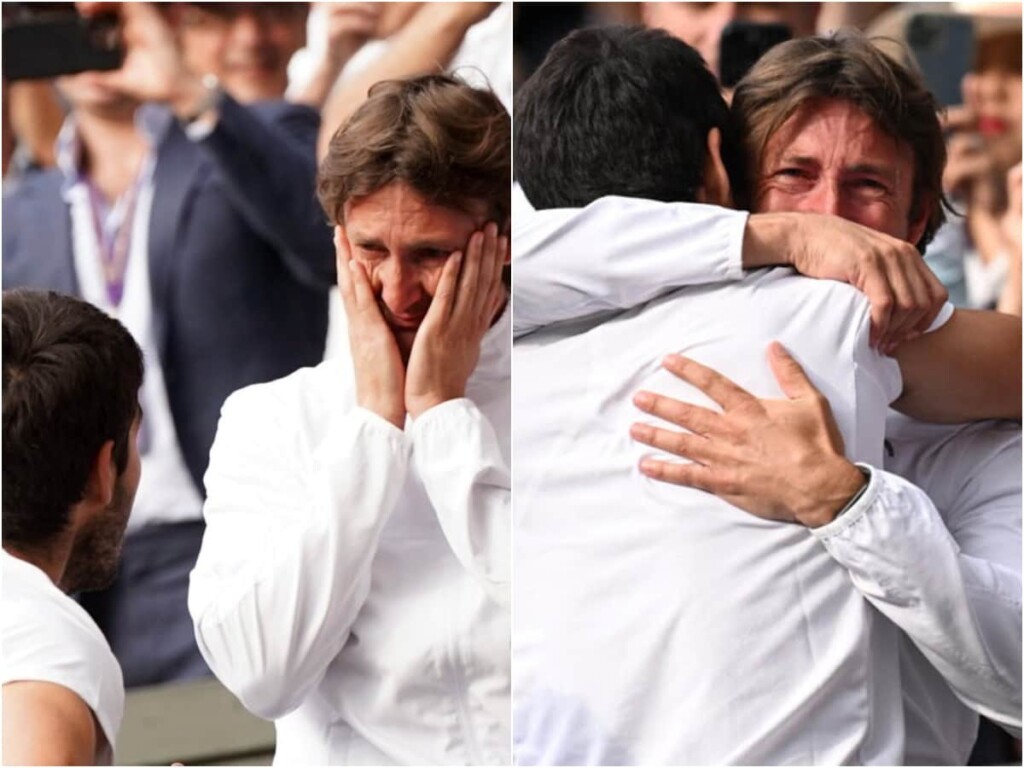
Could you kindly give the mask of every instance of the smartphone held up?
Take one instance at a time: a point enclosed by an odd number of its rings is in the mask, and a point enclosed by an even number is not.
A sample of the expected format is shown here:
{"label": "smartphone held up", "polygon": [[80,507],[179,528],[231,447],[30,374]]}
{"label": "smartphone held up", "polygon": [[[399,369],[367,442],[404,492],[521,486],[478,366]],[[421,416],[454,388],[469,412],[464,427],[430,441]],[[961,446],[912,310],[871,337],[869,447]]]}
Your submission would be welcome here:
{"label": "smartphone held up", "polygon": [[11,2],[3,4],[2,53],[3,77],[8,81],[43,79],[89,71],[114,70],[121,66],[124,56],[117,14],[103,14],[86,18],[77,11],[74,3]]}

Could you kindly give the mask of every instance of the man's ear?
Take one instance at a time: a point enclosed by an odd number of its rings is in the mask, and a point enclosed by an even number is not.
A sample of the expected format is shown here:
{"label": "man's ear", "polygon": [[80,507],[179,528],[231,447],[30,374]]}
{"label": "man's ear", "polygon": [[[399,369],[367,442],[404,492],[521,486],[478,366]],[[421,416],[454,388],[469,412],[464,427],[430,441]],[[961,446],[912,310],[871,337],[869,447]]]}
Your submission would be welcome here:
{"label": "man's ear", "polygon": [[731,206],[732,202],[731,188],[728,175],[721,158],[721,134],[718,128],[713,128],[708,132],[706,154],[701,187],[697,191],[697,202],[722,206]]}
{"label": "man's ear", "polygon": [[921,238],[927,226],[929,217],[930,207],[922,205],[922,209],[916,217],[912,218],[909,224],[907,237],[907,241],[916,246],[918,242]]}
{"label": "man's ear", "polygon": [[82,502],[100,508],[106,508],[112,501],[115,491],[118,474],[116,463],[113,456],[114,444],[113,440],[107,440],[101,447],[92,464],[83,497]]}

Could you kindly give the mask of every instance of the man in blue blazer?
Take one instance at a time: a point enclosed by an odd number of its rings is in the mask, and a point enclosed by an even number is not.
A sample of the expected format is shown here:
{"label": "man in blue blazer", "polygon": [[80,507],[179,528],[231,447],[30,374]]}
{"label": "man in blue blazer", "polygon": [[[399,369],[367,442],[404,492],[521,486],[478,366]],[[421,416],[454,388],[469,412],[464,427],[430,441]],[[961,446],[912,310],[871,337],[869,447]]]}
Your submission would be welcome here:
{"label": "man in blue blazer", "polygon": [[[315,146],[320,120],[315,110],[282,102],[284,66],[303,40],[306,4],[290,12],[254,4],[226,14],[196,7],[184,24],[222,44],[220,64],[198,69],[194,50],[180,53],[167,20],[147,3],[122,7],[127,53],[123,69],[110,73],[87,72],[58,82],[72,109],[58,144],[58,168],[29,173],[5,188],[3,211],[3,287],[30,286],[79,295],[118,317],[132,332],[147,357],[147,375],[140,400],[146,416],[139,436],[144,475],[117,582],[109,591],[82,599],[110,640],[130,686],[209,674],[197,650],[186,606],[187,582],[202,540],[203,477],[223,400],[238,387],[278,378],[322,359],[326,334],[328,292],[336,281],[331,233],[315,198]],[[247,100],[278,98],[243,107],[227,91]]]}

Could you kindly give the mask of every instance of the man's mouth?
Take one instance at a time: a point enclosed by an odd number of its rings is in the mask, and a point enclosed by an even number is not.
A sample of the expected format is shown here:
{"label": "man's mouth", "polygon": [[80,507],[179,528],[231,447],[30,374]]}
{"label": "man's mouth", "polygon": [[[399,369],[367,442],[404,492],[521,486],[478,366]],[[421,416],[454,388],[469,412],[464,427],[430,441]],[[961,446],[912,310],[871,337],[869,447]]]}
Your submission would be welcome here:
{"label": "man's mouth", "polygon": [[386,322],[394,329],[401,330],[416,330],[422,323],[426,313],[425,311],[421,313],[394,313],[381,302],[380,306]]}
{"label": "man's mouth", "polygon": [[243,59],[237,59],[227,62],[226,69],[230,72],[250,76],[264,76],[276,72],[279,68],[279,63],[277,57],[273,56],[258,56],[253,58]]}
{"label": "man's mouth", "polygon": [[997,136],[1006,132],[1009,127],[1007,122],[999,117],[983,115],[979,117],[977,125],[979,133],[984,136]]}

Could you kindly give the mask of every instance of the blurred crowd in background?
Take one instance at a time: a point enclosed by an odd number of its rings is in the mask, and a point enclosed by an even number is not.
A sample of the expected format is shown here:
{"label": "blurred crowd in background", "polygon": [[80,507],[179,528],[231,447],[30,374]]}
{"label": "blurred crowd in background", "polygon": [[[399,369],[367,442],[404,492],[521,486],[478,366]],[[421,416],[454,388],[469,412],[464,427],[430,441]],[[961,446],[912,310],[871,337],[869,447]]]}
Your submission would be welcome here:
{"label": "blurred crowd in background", "polygon": [[221,406],[230,393],[249,384],[272,380],[344,350],[343,315],[335,290],[335,256],[330,225],[316,200],[316,167],[331,137],[378,81],[449,70],[472,84],[490,86],[511,109],[511,5],[494,3],[286,3],[4,3],[4,28],[33,21],[115,15],[124,46],[120,70],[83,72],[45,79],[12,73],[37,66],[28,47],[22,62],[6,49],[3,104],[3,288],[44,288],[82,296],[122,321],[145,352],[146,380],[139,397],[146,416],[139,442],[144,467],[117,580],[109,589],[80,597],[116,652],[129,688],[209,675],[195,642],[187,607],[188,578],[202,542],[203,479]]}

